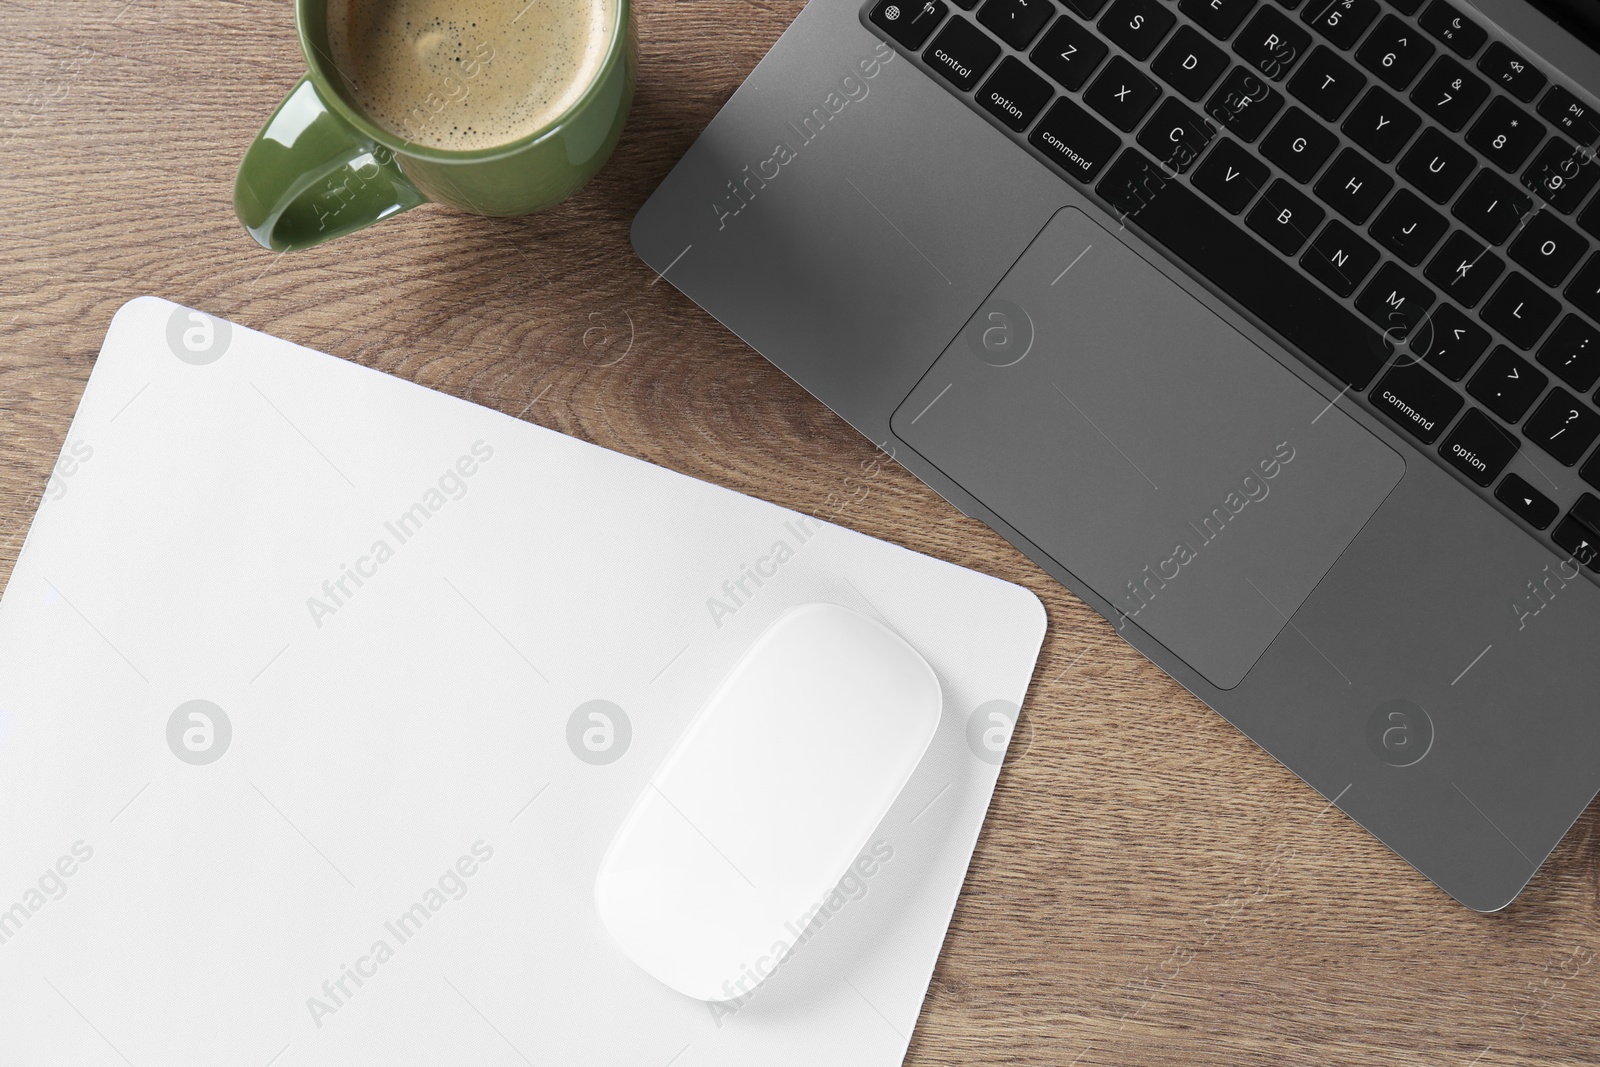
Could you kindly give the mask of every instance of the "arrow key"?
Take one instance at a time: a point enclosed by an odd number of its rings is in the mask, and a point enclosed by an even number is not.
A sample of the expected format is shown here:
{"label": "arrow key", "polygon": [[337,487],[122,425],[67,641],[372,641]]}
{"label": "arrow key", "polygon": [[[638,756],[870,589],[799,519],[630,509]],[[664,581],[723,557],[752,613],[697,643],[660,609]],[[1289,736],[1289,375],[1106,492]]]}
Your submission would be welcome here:
{"label": "arrow key", "polygon": [[1573,560],[1586,566],[1592,571],[1600,572],[1600,537],[1569,515],[1556,528],[1552,535],[1552,540],[1561,548],[1570,554]]}
{"label": "arrow key", "polygon": [[1514,473],[1506,476],[1495,491],[1496,497],[1517,515],[1536,529],[1543,530],[1557,517],[1559,510],[1556,504],[1533,487],[1524,479]]}

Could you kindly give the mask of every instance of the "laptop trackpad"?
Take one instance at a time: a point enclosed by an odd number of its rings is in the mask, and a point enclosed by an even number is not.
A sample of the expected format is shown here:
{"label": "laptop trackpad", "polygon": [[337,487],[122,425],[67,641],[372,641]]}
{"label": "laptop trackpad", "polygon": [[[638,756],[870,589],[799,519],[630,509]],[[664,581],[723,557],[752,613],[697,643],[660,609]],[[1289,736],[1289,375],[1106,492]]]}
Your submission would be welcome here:
{"label": "laptop trackpad", "polygon": [[1240,681],[1402,476],[1403,458],[1083,213],[1070,207],[1057,213],[895,413],[891,425],[897,436],[1220,689]]}

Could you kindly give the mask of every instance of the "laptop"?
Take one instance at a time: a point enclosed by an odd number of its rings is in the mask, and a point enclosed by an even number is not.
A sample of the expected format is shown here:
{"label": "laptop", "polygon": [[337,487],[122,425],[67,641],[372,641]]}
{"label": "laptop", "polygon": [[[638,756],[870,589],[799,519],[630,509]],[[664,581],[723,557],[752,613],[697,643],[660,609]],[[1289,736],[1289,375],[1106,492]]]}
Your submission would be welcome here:
{"label": "laptop", "polygon": [[1126,640],[1463,905],[1487,913],[1512,902],[1600,788],[1600,449],[1600,252],[1600,52],[1595,5],[1554,0],[848,0],[812,0],[638,213],[632,240],[650,266],[968,515],[982,519],[1115,625]]}

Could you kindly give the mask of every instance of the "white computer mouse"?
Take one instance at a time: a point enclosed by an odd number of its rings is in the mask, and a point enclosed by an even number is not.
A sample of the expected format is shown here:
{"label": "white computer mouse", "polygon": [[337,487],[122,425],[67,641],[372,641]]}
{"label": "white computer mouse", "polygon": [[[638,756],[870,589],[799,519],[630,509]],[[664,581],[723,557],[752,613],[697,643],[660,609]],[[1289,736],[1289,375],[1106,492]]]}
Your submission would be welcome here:
{"label": "white computer mouse", "polygon": [[773,972],[864,847],[923,757],[938,727],[942,706],[941,686],[927,662],[897,634],[858,612],[833,604],[811,603],[787,611],[760,635],[692,720],[622,823],[599,867],[594,895],[600,918],[621,951],[646,972],[677,992],[705,1001],[737,1000]]}

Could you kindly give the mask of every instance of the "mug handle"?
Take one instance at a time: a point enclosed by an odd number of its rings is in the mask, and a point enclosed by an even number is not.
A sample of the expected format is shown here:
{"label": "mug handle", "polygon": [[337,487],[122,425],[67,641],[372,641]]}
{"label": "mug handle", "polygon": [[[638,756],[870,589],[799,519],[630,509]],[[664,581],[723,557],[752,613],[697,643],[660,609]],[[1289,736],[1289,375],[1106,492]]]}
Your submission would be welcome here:
{"label": "mug handle", "polygon": [[308,76],[299,82],[260,131],[245,156],[236,179],[234,201],[237,216],[250,234],[264,247],[279,252],[304,249],[363,228],[424,203],[427,198],[401,173],[393,152],[350,124],[326,105]]}

